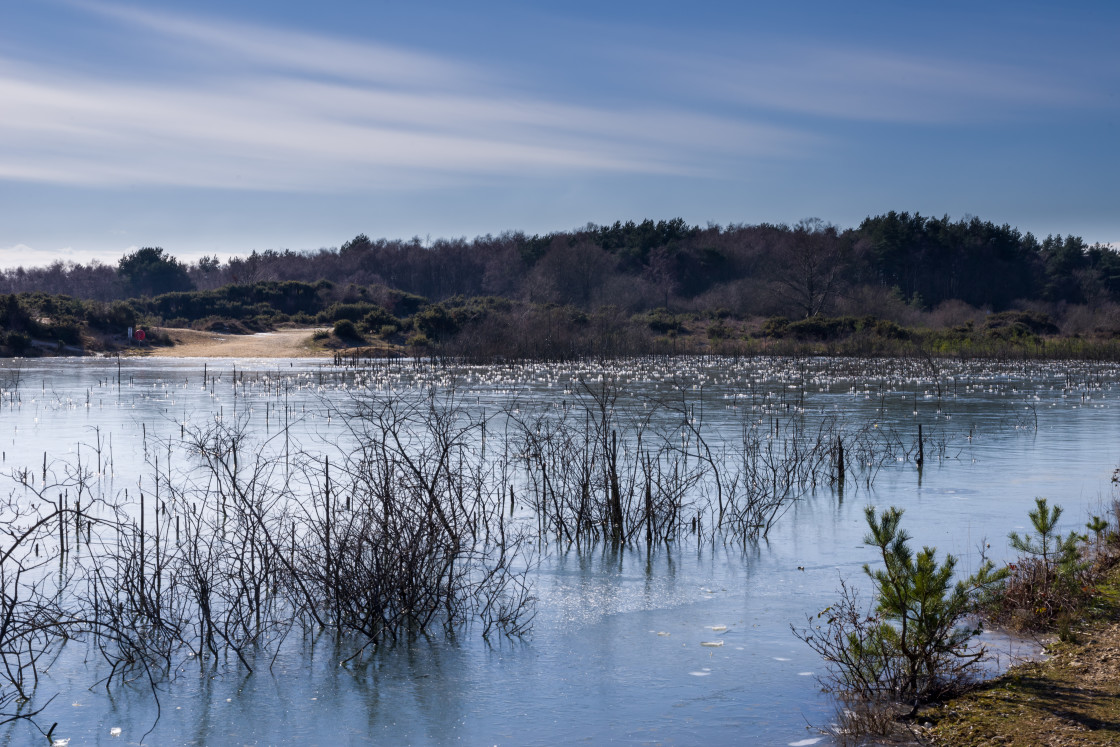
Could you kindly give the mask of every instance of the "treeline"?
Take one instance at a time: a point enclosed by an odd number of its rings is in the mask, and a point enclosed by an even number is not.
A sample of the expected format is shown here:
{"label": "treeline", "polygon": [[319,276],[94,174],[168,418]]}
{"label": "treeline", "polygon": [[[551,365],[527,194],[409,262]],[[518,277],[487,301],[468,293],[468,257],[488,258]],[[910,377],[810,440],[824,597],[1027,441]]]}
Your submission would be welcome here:
{"label": "treeline", "polygon": [[1120,255],[1108,245],[1088,245],[1077,236],[1037,238],[1012,227],[972,218],[958,221],[894,212],[865,219],[858,228],[842,230],[813,219],[794,225],[690,226],[681,219],[622,223],[533,236],[512,232],[467,239],[442,239],[431,242],[371,239],[362,234],[336,248],[307,252],[269,250],[221,261],[214,255],[187,266],[157,248],[146,248],[122,258],[117,266],[57,262],[45,268],[10,268],[0,273],[0,292],[14,293],[38,291],[104,301],[265,281],[293,281],[384,286],[437,301],[456,296],[490,295],[591,308],[611,303],[632,312],[660,306],[682,308],[725,306],[741,314],[803,316],[829,312],[858,291],[880,291],[926,310],[954,300],[1000,312],[1021,301],[1076,304],[1120,301]]}
{"label": "treeline", "polygon": [[[1120,334],[1120,253],[1108,245],[1088,245],[1077,236],[1036,236],[974,217],[959,221],[895,212],[865,219],[857,228],[841,229],[812,219],[789,225],[690,226],[683,220],[628,222],[532,236],[514,232],[463,239],[399,241],[358,236],[336,248],[305,252],[269,250],[223,261],[214,255],[187,265],[159,248],[145,248],[121,258],[117,266],[57,262],[45,268],[14,268],[0,272],[0,292],[17,296],[28,317],[95,322],[203,326],[226,319],[256,330],[280,323],[331,323],[348,319],[357,334],[397,335],[397,342],[446,344],[470,330],[470,340],[500,338],[509,344],[515,331],[538,339],[585,338],[593,331],[633,334],[644,325],[653,337],[700,331],[715,340],[741,337],[743,322],[755,333],[763,320],[776,318],[769,330],[778,333],[783,323],[820,326],[820,319],[882,320],[907,328],[983,328],[991,315],[1011,310],[1029,314],[1031,333],[1113,337]],[[63,310],[43,307],[45,296],[68,296],[74,305]]]}

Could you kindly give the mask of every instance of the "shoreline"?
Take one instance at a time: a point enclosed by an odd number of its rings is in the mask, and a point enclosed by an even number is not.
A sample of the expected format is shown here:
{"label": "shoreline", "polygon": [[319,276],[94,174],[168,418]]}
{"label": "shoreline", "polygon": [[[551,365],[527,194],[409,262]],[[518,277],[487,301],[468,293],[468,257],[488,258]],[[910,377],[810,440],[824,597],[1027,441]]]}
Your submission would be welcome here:
{"label": "shoreline", "polygon": [[1095,607],[1061,637],[1052,632],[1042,634],[1043,658],[1018,663],[999,675],[954,698],[922,709],[917,716],[918,732],[927,742],[948,747],[978,745],[1083,745],[1120,744],[1120,569],[1113,568],[1095,589],[1097,599]]}
{"label": "shoreline", "polygon": [[980,745],[1091,745],[1120,743],[1120,624],[1114,614],[1109,619],[1085,624],[1076,632],[1074,642],[1055,642],[1046,647],[1046,659],[1016,664],[1002,675],[979,685],[975,690],[919,713],[918,723],[930,722],[932,726],[920,730],[937,745],[953,746]]}
{"label": "shoreline", "polygon": [[939,376],[940,361],[963,360],[992,361],[1053,361],[1106,363],[1120,361],[1120,338],[1113,341],[1087,340],[1075,337],[1040,338],[1032,344],[1011,344],[1007,346],[967,345],[942,348],[927,347],[910,340],[896,340],[889,344],[864,345],[870,341],[856,337],[827,341],[814,341],[747,337],[729,340],[711,340],[694,330],[675,336],[658,337],[609,350],[581,349],[577,345],[563,351],[528,350],[513,340],[504,346],[493,342],[466,346],[460,340],[405,342],[400,334],[387,336],[370,334],[342,339],[327,326],[281,327],[259,332],[210,331],[152,325],[149,340],[141,345],[125,344],[122,335],[84,334],[80,343],[69,344],[43,339],[31,339],[27,350],[11,354],[0,353],[0,358],[105,357],[226,358],[434,357],[484,363],[514,360],[545,361],[570,360],[574,358],[615,359],[638,357],[805,357],[925,360],[933,377]]}

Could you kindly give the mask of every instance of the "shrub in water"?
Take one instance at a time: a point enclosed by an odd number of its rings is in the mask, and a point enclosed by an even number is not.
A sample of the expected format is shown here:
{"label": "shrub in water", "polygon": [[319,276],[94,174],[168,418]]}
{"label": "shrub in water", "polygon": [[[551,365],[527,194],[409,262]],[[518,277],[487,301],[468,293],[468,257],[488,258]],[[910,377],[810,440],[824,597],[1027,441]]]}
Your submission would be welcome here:
{"label": "shrub in water", "polygon": [[960,686],[984,652],[969,645],[978,629],[964,624],[978,594],[1001,582],[1005,574],[986,561],[971,578],[952,582],[957,559],[949,554],[939,564],[935,548],[927,547],[916,553],[909,547],[910,536],[899,527],[903,510],[892,507],[877,515],[873,507],[866,508],[866,520],[870,530],[864,542],[880,551],[882,568],[863,567],[874,586],[873,608],[867,614],[853,590],[842,582],[840,601],[809,620],[809,628],[793,631],[830,664],[824,684],[850,706],[856,703],[864,714],[870,706],[883,707],[894,701],[917,704],[942,696]]}

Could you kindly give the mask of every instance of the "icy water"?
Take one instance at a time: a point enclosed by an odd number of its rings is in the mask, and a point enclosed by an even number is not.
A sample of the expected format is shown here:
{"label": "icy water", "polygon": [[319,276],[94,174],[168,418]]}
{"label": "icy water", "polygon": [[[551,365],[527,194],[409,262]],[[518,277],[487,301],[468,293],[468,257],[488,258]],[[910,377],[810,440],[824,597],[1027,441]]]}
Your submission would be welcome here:
{"label": "icy water", "polygon": [[[66,460],[101,460],[113,490],[135,485],[159,439],[176,437],[181,425],[241,413],[259,436],[277,436],[287,416],[292,439],[304,450],[339,436],[324,412],[324,401],[344,402],[352,391],[406,391],[453,386],[480,411],[554,406],[572,400],[575,378],[621,377],[627,402],[637,403],[682,383],[714,429],[733,439],[745,420],[837,417],[894,430],[912,447],[919,422],[926,429],[926,464],[920,475],[911,460],[881,466],[871,487],[851,481],[842,495],[825,486],[798,499],[760,544],[683,541],[647,548],[643,541],[619,551],[603,544],[583,552],[545,544],[534,580],[538,614],[530,636],[486,642],[468,628],[450,640],[439,634],[384,648],[359,665],[339,667],[340,653],[329,644],[288,646],[249,676],[233,662],[203,669],[186,660],[158,690],[158,703],[145,684],[90,687],[105,674],[82,645],[68,646],[43,675],[33,704],[45,707],[39,721],[75,746],[131,744],[598,744],[812,744],[835,708],[816,682],[822,664],[789,630],[833,601],[840,575],[865,588],[860,567],[876,558],[862,543],[864,506],[901,506],[914,541],[959,556],[962,573],[976,566],[982,541],[995,561],[1008,560],[1007,532],[1025,529],[1027,512],[1039,494],[1065,506],[1062,530],[1077,529],[1109,499],[1111,474],[1120,462],[1120,422],[1116,402],[1120,370],[1091,364],[908,364],[825,360],[651,361],[594,366],[517,366],[426,370],[408,366],[360,370],[331,368],[320,361],[238,361],[236,397],[232,361],[56,360],[0,364],[0,445],[3,471],[41,470],[44,452],[52,466]],[[43,735],[18,722],[3,733],[10,745],[42,743]]]}

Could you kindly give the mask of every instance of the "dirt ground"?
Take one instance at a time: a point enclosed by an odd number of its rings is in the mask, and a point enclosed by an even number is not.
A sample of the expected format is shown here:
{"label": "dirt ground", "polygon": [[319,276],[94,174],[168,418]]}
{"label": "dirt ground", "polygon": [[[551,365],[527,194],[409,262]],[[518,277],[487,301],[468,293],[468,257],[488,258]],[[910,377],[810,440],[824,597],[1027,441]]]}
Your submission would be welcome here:
{"label": "dirt ground", "polygon": [[1006,674],[978,687],[975,691],[930,710],[926,716],[934,725],[927,733],[928,740],[940,747],[963,747],[985,745],[1015,745],[1025,747],[1061,747],[1077,745],[1120,745],[1120,568],[1114,568],[1094,586],[1094,611],[1084,620],[1071,624],[1064,641],[1054,641],[1047,646],[1048,658],[1012,667]]}
{"label": "dirt ground", "polygon": [[1077,635],[1077,642],[1053,644],[1049,660],[1021,665],[974,692],[946,705],[931,735],[935,744],[950,747],[977,745],[1021,745],[1025,747],[1079,745],[1120,745],[1120,624],[1108,622],[1089,625]]}
{"label": "dirt ground", "polygon": [[333,352],[314,345],[312,338],[316,329],[284,329],[270,332],[247,335],[226,334],[185,329],[163,328],[164,332],[175,342],[174,346],[152,348],[150,355],[157,357],[256,358],[325,357]]}

